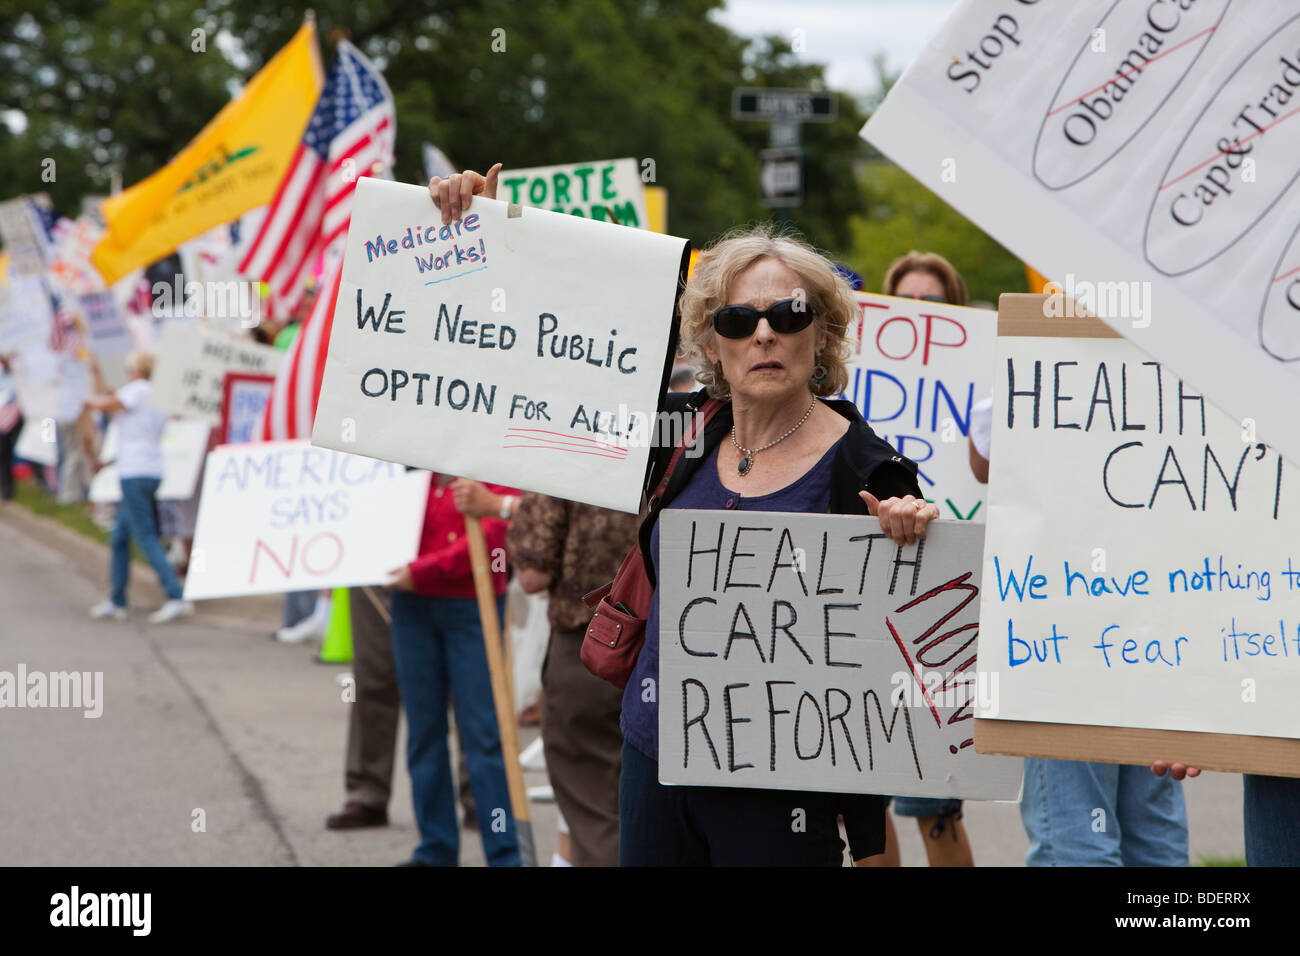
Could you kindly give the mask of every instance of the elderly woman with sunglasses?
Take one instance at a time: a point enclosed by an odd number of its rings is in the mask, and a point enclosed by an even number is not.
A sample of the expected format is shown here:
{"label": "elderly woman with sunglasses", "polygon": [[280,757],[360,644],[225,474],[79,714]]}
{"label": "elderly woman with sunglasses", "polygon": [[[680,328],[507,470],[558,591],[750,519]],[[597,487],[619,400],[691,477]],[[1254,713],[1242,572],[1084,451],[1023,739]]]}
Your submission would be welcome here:
{"label": "elderly woman with sunglasses", "polygon": [[[840,393],[847,382],[848,328],[856,311],[850,290],[828,260],[800,242],[757,228],[732,235],[702,254],[681,298],[682,339],[705,390],[668,396],[668,411],[699,410],[710,397],[726,401],[704,430],[699,457],[682,457],[661,503],[661,507],[876,515],[884,532],[900,543],[916,542],[939,511],[920,496],[915,466],[873,433],[851,401],[825,400]],[[883,851],[885,805],[879,796],[729,788],[666,787],[657,783],[658,719],[656,699],[643,700],[643,678],[658,676],[658,602],[654,599],[647,624],[645,644],[625,693],[621,725],[625,736],[620,795],[620,865],[841,865],[843,851],[836,820],[842,814],[855,861]],[[495,195],[496,166],[486,178],[473,173],[430,182],[431,193],[445,220],[461,215],[475,194]],[[652,583],[657,573],[658,529],[656,508],[641,528],[640,543]],[[790,824],[795,807],[805,812],[806,829],[796,833]]]}

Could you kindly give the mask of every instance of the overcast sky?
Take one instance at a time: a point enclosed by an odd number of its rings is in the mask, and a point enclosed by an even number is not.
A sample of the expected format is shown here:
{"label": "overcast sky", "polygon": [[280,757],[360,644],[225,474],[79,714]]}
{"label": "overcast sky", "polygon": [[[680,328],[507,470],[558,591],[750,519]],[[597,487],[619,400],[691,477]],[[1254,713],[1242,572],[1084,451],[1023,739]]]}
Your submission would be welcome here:
{"label": "overcast sky", "polygon": [[738,34],[749,36],[778,33],[790,38],[796,29],[804,30],[805,60],[826,64],[829,85],[861,96],[873,91],[876,84],[871,61],[877,51],[884,51],[892,68],[905,69],[953,9],[959,0],[798,0],[727,0],[726,10],[717,18]]}

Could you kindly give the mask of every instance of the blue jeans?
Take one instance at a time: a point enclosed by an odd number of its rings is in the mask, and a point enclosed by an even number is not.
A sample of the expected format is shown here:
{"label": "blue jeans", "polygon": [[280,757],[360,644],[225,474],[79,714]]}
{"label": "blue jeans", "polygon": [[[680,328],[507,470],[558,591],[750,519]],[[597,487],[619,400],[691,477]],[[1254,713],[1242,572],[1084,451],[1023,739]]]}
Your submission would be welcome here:
{"label": "blue jeans", "polygon": [[[415,813],[421,840],[411,859],[432,866],[456,866],[459,861],[459,829],[448,743],[448,700],[451,696],[477,809],[481,837],[489,866],[519,866],[520,858],[477,601],[473,598],[425,597],[395,589],[392,593],[392,646],[400,695],[408,723],[407,757]],[[504,620],[504,597],[497,599],[499,619]]]}
{"label": "blue jeans", "polygon": [[1030,841],[1026,864],[1030,866],[1188,866],[1187,822],[1182,785],[1169,777],[1156,777],[1148,767],[1026,758],[1020,813]]}
{"label": "blue jeans", "polygon": [[1300,866],[1300,779],[1248,774],[1243,776],[1244,800],[1244,834],[1247,866]]}
{"label": "blue jeans", "polygon": [[158,536],[155,496],[161,481],[156,478],[123,478],[120,482],[122,496],[117,509],[115,524],[110,537],[111,559],[111,601],[119,607],[126,608],[130,561],[130,544],[132,540],[157,574],[160,584],[169,599],[178,600],[182,597],[182,590],[175,572],[167,560]]}

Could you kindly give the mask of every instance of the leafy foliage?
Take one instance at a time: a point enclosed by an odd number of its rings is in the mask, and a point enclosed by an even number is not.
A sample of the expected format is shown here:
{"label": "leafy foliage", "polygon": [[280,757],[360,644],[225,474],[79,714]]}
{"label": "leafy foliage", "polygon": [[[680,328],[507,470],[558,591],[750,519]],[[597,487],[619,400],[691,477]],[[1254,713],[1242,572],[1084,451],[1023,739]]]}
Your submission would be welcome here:
{"label": "leafy foliage", "polygon": [[[654,160],[655,181],[669,189],[669,229],[702,244],[730,227],[769,215],[760,202],[758,150],[767,144],[767,124],[733,120],[730,91],[741,85],[825,88],[821,67],[798,63],[783,37],[754,41],[738,37],[709,17],[722,0],[412,0],[408,3],[358,4],[349,0],[321,0],[313,4],[322,38],[340,29],[384,71],[398,107],[398,179],[420,182],[420,143],[427,138],[463,167],[483,168],[498,160],[514,167],[625,156]],[[304,7],[261,0],[204,0],[197,8],[174,0],[55,0],[39,3],[21,0],[0,17],[0,101],[26,115],[27,128],[18,135],[0,124],[0,161],[10,173],[6,194],[47,189],[61,209],[74,212],[81,194],[107,192],[113,167],[127,186],[159,168],[219,110],[235,87],[285,44],[302,21]],[[848,215],[863,208],[851,167],[867,150],[856,134],[864,118],[849,96],[840,96],[837,122],[805,126],[807,201],[794,215],[796,225],[814,242],[836,253],[850,247]],[[58,164],[55,183],[41,182],[41,160],[50,156]],[[195,29],[205,30],[205,52],[193,50]]]}

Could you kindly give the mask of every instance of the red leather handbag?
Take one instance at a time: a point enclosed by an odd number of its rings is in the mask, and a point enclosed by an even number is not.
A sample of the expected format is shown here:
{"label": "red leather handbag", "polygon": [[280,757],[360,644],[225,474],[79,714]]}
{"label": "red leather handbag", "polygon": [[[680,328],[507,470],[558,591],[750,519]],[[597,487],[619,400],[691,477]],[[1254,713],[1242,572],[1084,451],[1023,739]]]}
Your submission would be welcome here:
{"label": "red leather handbag", "polygon": [[[580,658],[590,672],[621,689],[626,687],[645,641],[645,626],[654,593],[647,574],[639,544],[636,544],[625,558],[613,582],[584,596],[584,602],[597,607],[581,645]],[[691,445],[723,403],[711,398],[693,418],[694,428],[675,449],[666,471],[651,500],[662,497],[671,476],[686,447]]]}

